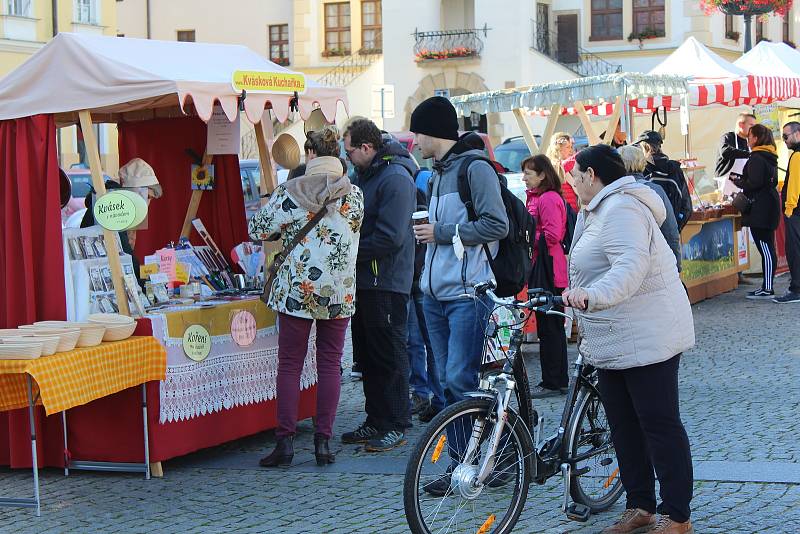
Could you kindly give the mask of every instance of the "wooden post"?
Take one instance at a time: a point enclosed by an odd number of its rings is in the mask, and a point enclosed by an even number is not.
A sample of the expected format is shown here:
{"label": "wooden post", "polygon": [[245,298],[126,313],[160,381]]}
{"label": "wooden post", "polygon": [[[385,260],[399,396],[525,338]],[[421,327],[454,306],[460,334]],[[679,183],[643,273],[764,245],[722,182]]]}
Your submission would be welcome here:
{"label": "wooden post", "polygon": [[[271,158],[265,136],[263,121],[254,125],[261,169],[260,192],[261,196],[271,193],[277,186],[277,179],[273,172],[273,168]],[[262,198],[262,207],[266,202],[266,198]]]}
{"label": "wooden post", "polygon": [[622,109],[622,97],[617,97],[612,115],[606,129],[604,138],[603,143],[610,146],[613,141],[617,126],[619,122],[620,116]]}
{"label": "wooden post", "polygon": [[550,107],[550,112],[541,140],[541,146],[548,147],[550,143],[550,139],[555,131],[556,124],[560,118],[561,104],[555,104]]}
{"label": "wooden post", "polygon": [[[101,198],[106,193],[97,141],[94,131],[90,110],[80,110],[79,119],[89,161],[93,186],[96,192],[96,199]],[[118,306],[120,313],[124,315],[130,315],[119,252],[116,233],[103,228],[103,233]]]}
{"label": "wooden post", "polygon": [[590,145],[594,145],[600,143],[600,138],[595,132],[593,126],[581,101],[575,101],[574,106],[577,112],[578,117],[586,133]]}
{"label": "wooden post", "polygon": [[164,475],[162,463],[160,462],[150,463],[151,477],[158,478],[163,478]]}
{"label": "wooden post", "polygon": [[518,108],[513,110],[513,113],[516,120],[527,145],[532,155],[540,154],[541,150],[540,147],[536,140],[528,122],[526,119],[522,110]]}
{"label": "wooden post", "polygon": [[[203,194],[203,190],[193,190],[189,205],[188,206],[180,236],[182,238],[188,238],[191,232],[192,226],[192,221],[196,216]],[[213,159],[213,155],[204,154],[202,161],[202,166],[206,166],[210,165]]]}

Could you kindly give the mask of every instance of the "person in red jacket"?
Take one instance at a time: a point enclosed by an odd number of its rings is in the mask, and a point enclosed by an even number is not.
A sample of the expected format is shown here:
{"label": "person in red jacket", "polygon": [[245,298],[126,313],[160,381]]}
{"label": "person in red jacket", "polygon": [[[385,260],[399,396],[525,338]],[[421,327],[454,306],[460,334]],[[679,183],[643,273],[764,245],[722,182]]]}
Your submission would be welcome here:
{"label": "person in red jacket", "polygon": [[575,155],[574,155],[561,162],[561,164],[565,174],[565,178],[562,184],[562,196],[577,214],[579,211],[579,200],[575,192],[571,182],[572,180],[571,172],[576,162]]}
{"label": "person in red jacket", "polygon": [[[566,227],[566,208],[561,193],[561,182],[548,157],[543,155],[537,155],[528,158],[522,162],[523,180],[527,189],[527,208],[536,222],[536,228],[534,254],[534,272],[537,272],[536,263],[546,259],[539,257],[538,242],[543,237],[546,245],[547,253],[552,259],[552,280],[546,280],[548,288],[558,295],[568,286],[567,261],[562,245]],[[539,339],[542,380],[532,391],[533,398],[541,398],[555,396],[565,393],[568,386],[567,344],[563,319],[559,316],[536,313],[537,332]],[[530,282],[541,284],[541,279]]]}

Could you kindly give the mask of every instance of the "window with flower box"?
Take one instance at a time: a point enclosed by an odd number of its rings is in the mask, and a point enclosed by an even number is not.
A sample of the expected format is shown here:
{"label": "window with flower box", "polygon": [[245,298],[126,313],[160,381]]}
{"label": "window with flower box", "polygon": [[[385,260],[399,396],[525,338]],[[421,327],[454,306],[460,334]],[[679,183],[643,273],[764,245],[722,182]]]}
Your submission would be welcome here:
{"label": "window with flower box", "polygon": [[633,32],[638,36],[649,38],[665,36],[665,5],[664,0],[633,0]]}
{"label": "window with flower box", "polygon": [[324,57],[349,55],[351,51],[350,2],[339,2],[337,3],[328,3],[324,4],[325,18],[325,48],[322,54]]}
{"label": "window with flower box", "polygon": [[379,52],[382,50],[382,16],[381,11],[382,5],[381,0],[363,0],[361,5],[362,17],[362,51]]}
{"label": "window with flower box", "polygon": [[269,25],[269,51],[270,61],[285,66],[289,64],[289,28],[288,24],[282,24],[278,25]]}

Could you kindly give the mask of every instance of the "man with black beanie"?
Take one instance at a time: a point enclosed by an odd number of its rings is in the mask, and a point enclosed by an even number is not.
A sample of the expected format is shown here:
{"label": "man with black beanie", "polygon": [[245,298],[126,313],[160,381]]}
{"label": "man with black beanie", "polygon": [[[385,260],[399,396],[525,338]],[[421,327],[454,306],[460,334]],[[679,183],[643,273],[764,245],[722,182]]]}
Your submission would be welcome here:
{"label": "man with black beanie", "polygon": [[[466,399],[465,394],[477,388],[483,347],[483,336],[490,308],[489,302],[479,302],[463,297],[464,294],[474,295],[473,285],[494,278],[484,245],[494,257],[497,253],[498,242],[508,234],[508,221],[501,195],[499,178],[491,165],[486,160],[477,160],[470,163],[465,172],[471,191],[471,200],[478,219],[471,221],[458,193],[458,180],[463,162],[484,153],[459,139],[457,116],[452,104],[443,97],[432,97],[421,103],[412,113],[410,127],[424,158],[435,158],[433,173],[428,184],[429,210],[429,224],[414,225],[415,238],[427,245],[425,262],[420,282],[424,296],[423,303],[426,322],[447,405]],[[425,491],[434,495],[443,495],[449,489],[449,478],[445,476],[426,485]],[[465,444],[465,436],[449,435],[448,443],[451,455],[461,454]]]}

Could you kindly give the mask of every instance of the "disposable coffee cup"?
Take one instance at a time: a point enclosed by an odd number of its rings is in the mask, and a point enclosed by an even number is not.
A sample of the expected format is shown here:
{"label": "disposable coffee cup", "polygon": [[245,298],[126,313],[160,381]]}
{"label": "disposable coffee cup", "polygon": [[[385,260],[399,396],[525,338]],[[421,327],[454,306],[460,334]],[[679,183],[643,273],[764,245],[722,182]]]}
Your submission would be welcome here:
{"label": "disposable coffee cup", "polygon": [[412,224],[416,226],[420,224],[429,224],[429,215],[428,211],[417,211],[412,214]]}
{"label": "disposable coffee cup", "polygon": [[[414,226],[424,224],[429,224],[429,215],[428,211],[422,210],[424,211],[417,211],[412,214],[412,223]],[[420,244],[419,239],[415,243]]]}

